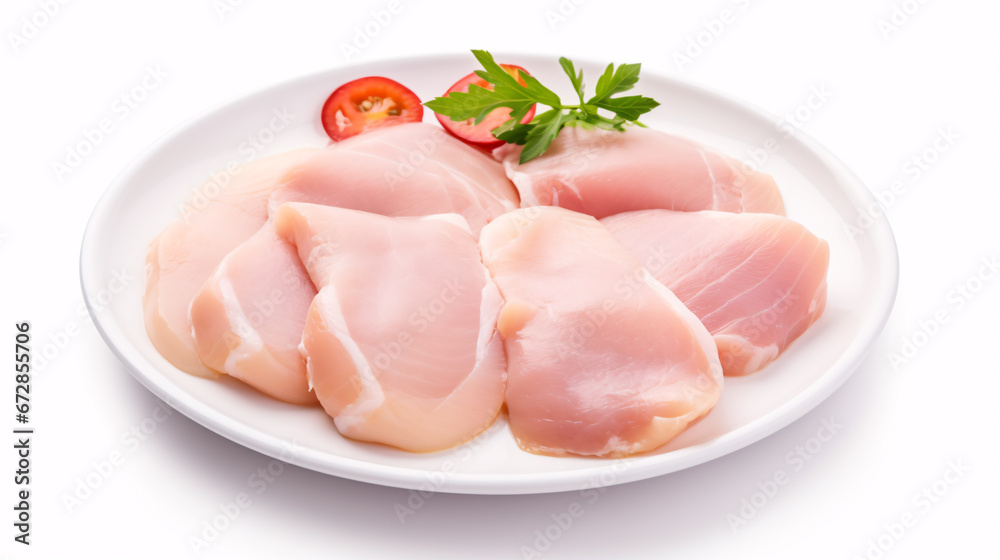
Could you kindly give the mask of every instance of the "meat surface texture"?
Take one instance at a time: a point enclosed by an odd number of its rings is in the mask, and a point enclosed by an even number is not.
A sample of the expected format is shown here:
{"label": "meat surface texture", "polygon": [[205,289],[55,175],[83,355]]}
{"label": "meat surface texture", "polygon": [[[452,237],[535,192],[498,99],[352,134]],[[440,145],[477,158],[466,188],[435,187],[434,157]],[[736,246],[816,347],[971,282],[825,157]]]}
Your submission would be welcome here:
{"label": "meat surface texture", "polygon": [[176,367],[191,374],[209,377],[217,374],[198,359],[189,316],[189,307],[194,297],[222,260],[224,256],[255,233],[267,219],[267,199],[289,167],[316,151],[312,149],[299,149],[244,164],[237,174],[230,175],[230,182],[223,187],[207,184],[196,191],[196,195],[187,204],[184,216],[167,226],[152,242],[146,255],[146,279],[143,303],[145,329],[156,350]]}
{"label": "meat surface texture", "polygon": [[654,449],[669,441],[716,405],[724,381],[716,347],[705,327],[594,218],[557,207],[542,206],[522,209],[505,215],[485,227],[479,244],[483,258],[506,301],[497,326],[504,341],[508,364],[507,404],[511,430],[522,448],[535,453],[621,456]]}
{"label": "meat surface texture", "polygon": [[304,202],[352,209],[394,216],[421,216],[442,213],[458,213],[464,217],[475,235],[489,221],[519,206],[517,190],[506,176],[501,165],[488,156],[450,136],[439,128],[421,122],[388,127],[350,138],[326,148],[293,169],[271,200],[272,211],[285,202]]}
{"label": "meat surface texture", "polygon": [[318,292],[309,308],[302,338],[310,384],[340,432],[347,437],[391,445],[410,451],[427,452],[449,448],[471,438],[490,425],[502,406],[506,378],[503,345],[494,327],[503,302],[481,261],[476,242],[464,219],[456,213],[415,218],[395,218],[339,208],[289,202],[276,210],[273,220],[277,233],[294,244]]}
{"label": "meat surface texture", "polygon": [[218,371],[227,373],[275,398],[295,404],[312,404],[317,402],[307,383],[304,359],[298,349],[307,309],[316,293],[293,245],[278,235],[269,221],[249,239],[225,257],[191,304],[191,321],[198,352],[203,363]]}
{"label": "meat surface texture", "polygon": [[716,210],[730,212],[761,212],[785,215],[782,199],[772,176],[748,169],[737,161],[691,140],[646,128],[632,127],[623,132],[589,129],[579,126],[565,126],[544,154],[524,164],[518,164],[521,148],[510,144],[497,148],[493,155],[503,162],[506,172],[519,191],[522,207],[541,205],[558,206],[600,218],[623,212],[646,209],[665,209],[681,211]]}
{"label": "meat surface texture", "polygon": [[[476,236],[484,223],[518,206],[516,190],[496,161],[446,134],[439,128],[417,123],[389,127],[336,143],[293,166],[271,196],[269,204],[272,215],[283,202],[305,202],[393,216],[417,216],[458,212],[472,225]],[[315,292],[305,269],[297,261],[295,248],[277,235],[269,221],[258,235],[234,249],[212,276],[193,303],[191,311],[199,353],[204,362],[284,401],[299,403],[315,402],[315,397],[307,392],[305,360],[294,349],[305,325],[308,308]]]}
{"label": "meat surface texture", "polygon": [[826,304],[829,245],[795,221],[778,216],[763,214],[731,214],[720,212],[675,212],[660,210],[649,210],[621,214],[605,218],[602,222],[617,240],[641,260],[658,280],[672,290],[689,309],[697,315],[714,337],[726,375],[737,376],[755,372],[771,362],[821,316]]}

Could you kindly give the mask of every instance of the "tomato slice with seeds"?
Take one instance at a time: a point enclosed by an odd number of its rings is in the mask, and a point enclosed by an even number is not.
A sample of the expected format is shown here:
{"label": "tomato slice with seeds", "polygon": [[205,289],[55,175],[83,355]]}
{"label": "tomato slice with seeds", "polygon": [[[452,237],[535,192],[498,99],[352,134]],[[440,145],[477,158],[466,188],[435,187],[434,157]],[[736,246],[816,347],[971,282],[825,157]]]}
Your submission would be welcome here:
{"label": "tomato slice with seeds", "polygon": [[[488,150],[501,146],[504,142],[496,138],[491,131],[499,126],[509,119],[511,110],[507,108],[498,108],[489,113],[479,124],[475,124],[474,119],[470,119],[463,121],[454,121],[445,115],[435,114],[438,120],[449,133],[468,144]],[[454,84],[444,95],[445,96],[453,92],[467,92],[471,85],[477,85],[492,90],[493,85],[479,77],[475,73],[471,73]],[[524,85],[524,81],[520,76],[521,72],[530,76],[524,68],[514,65],[500,64],[500,66]],[[521,122],[525,123],[530,122],[535,113],[537,107],[533,105]]]}
{"label": "tomato slice with seeds", "polygon": [[321,114],[322,123],[326,132],[335,142],[375,129],[407,122],[420,122],[423,116],[423,106],[418,98],[412,91],[396,81],[384,77],[373,76],[357,79],[343,84],[332,93],[324,104]]}

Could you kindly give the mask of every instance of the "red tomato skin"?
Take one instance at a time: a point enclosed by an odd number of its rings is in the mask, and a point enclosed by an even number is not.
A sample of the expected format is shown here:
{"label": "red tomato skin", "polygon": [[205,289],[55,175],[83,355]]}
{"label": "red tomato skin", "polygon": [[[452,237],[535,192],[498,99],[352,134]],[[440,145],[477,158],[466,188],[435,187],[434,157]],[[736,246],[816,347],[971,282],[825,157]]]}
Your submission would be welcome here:
{"label": "red tomato skin", "polygon": [[[470,145],[485,150],[490,151],[504,144],[506,142],[496,139],[490,131],[509,119],[510,110],[505,108],[499,108],[490,113],[482,122],[477,125],[469,121],[456,122],[446,116],[435,113],[436,118],[449,134]],[[467,92],[470,85],[475,83],[484,87],[489,84],[481,79],[474,72],[461,79],[449,88],[445,95],[457,91]],[[529,74],[524,68],[514,65],[500,64],[509,74],[513,70],[519,73]],[[536,106],[532,106],[521,122],[526,123],[530,122],[536,113]]]}
{"label": "red tomato skin", "polygon": [[[324,130],[332,140],[339,141],[364,132],[387,126],[408,122],[420,122],[423,117],[423,106],[416,94],[401,84],[388,78],[377,76],[369,76],[350,81],[337,88],[326,100],[321,111],[321,119]],[[362,109],[362,104],[373,98],[380,99],[386,106],[384,111]],[[381,105],[373,106],[374,109],[381,109]]]}

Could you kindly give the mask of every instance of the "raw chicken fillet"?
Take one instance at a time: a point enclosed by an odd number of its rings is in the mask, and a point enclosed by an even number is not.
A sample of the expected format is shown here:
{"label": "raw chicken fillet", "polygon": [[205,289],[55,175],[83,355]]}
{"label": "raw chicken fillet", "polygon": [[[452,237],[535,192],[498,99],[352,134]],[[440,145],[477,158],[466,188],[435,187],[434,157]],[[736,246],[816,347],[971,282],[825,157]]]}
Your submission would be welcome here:
{"label": "raw chicken fillet", "polygon": [[763,214],[734,214],[707,211],[686,213],[661,210],[648,210],[607,217],[602,222],[620,243],[626,247],[703,322],[715,339],[725,374],[735,376],[753,373],[771,362],[821,316],[826,304],[829,246],[795,221],[778,216]]}
{"label": "raw chicken fillet", "polygon": [[506,301],[497,326],[507,353],[509,379],[506,396],[511,430],[522,448],[535,453],[619,456],[650,450],[665,444],[716,405],[724,381],[716,347],[705,327],[594,218],[557,207],[532,207],[509,213],[483,228],[480,245],[483,258]]}
{"label": "raw chicken fillet", "polygon": [[308,311],[302,338],[310,385],[342,434],[355,439],[383,443],[419,453],[440,450],[465,442],[489,426],[502,406],[506,377],[503,347],[495,326],[503,302],[481,261],[476,243],[464,219],[455,213],[417,218],[395,218],[339,208],[289,202],[277,210],[273,221],[277,233],[294,243],[318,292]]}
{"label": "raw chicken fillet", "polygon": [[[456,212],[464,216],[477,236],[483,224],[518,206],[517,192],[498,162],[430,125],[416,123],[388,127],[341,141],[319,151],[292,167],[270,198],[269,206],[273,215],[283,202],[306,202],[394,216],[417,216]],[[234,249],[203,288],[191,308],[199,352],[204,363],[242,380],[279,399],[298,404],[316,401],[308,391],[305,362],[296,349],[315,290],[303,266],[299,262],[295,247],[276,234],[270,221],[251,239]],[[280,305],[267,305],[276,297],[282,300]],[[255,308],[262,305],[270,312],[264,313]]]}
{"label": "raw chicken fillet", "polygon": [[190,303],[226,254],[253,235],[265,222],[267,215],[267,199],[289,167],[316,150],[305,148],[284,153],[247,163],[231,176],[228,184],[217,189],[206,184],[188,204],[185,216],[168,225],[150,245],[146,259],[146,281],[143,301],[144,317],[147,334],[159,353],[178,368],[192,374],[209,377],[217,374],[201,362],[197,354],[189,313]]}
{"label": "raw chicken fillet", "polygon": [[712,410],[719,400],[726,375],[746,375],[767,366],[822,315],[826,304],[829,246],[785,214],[782,198],[773,179],[697,142],[642,127],[613,132],[582,125],[563,127],[545,154],[520,165],[521,146],[507,144],[487,155],[430,124],[408,123],[376,129],[320,149],[295,150],[245,164],[219,188],[207,184],[191,201],[184,216],[164,229],[148,248],[143,306],[146,331],[159,353],[181,370],[206,377],[224,373],[286,403],[321,406],[342,436],[416,452],[433,452],[459,445],[487,429],[506,405],[511,431],[521,449],[537,454],[620,457],[659,449]]}
{"label": "raw chicken fillet", "polygon": [[272,211],[285,202],[305,202],[398,216],[420,216],[442,213],[457,213],[464,216],[475,236],[488,221],[518,207],[519,201],[515,187],[505,175],[501,165],[488,156],[452,137],[439,128],[423,123],[409,123],[378,129],[334,144],[294,168],[274,195],[270,203]]}
{"label": "raw chicken fillet", "polygon": [[191,319],[199,356],[206,365],[237,378],[271,396],[295,404],[313,404],[317,401],[307,384],[304,361],[298,349],[307,309],[316,292],[293,246],[286,240],[278,236],[269,222],[242,245],[226,256],[191,304]]}
{"label": "raw chicken fillet", "polygon": [[518,164],[521,148],[511,144],[498,148],[493,154],[503,161],[507,174],[517,187],[523,207],[539,205],[558,206],[600,218],[627,211],[647,209],[665,209],[681,211],[715,210],[731,212],[763,212],[784,215],[782,198],[773,179],[766,174],[749,170],[744,174],[740,162],[693,141],[647,128],[631,127],[622,132],[566,125],[544,154],[524,164]]}

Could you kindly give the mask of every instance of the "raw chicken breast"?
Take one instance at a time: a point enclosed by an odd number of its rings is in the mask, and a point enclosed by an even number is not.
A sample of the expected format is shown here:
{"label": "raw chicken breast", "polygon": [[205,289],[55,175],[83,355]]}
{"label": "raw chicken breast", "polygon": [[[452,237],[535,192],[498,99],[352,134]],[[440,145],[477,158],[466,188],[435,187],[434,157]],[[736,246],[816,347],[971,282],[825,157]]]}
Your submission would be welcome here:
{"label": "raw chicken breast", "polygon": [[309,308],[302,339],[310,384],[340,432],[350,438],[387,444],[411,451],[426,452],[449,448],[475,436],[493,421],[502,404],[506,377],[503,345],[494,327],[503,302],[480,259],[476,242],[463,218],[455,213],[417,218],[393,218],[357,211],[311,204],[289,203],[279,207],[273,219],[276,232],[295,244],[300,257],[319,292]]}
{"label": "raw chicken breast", "polygon": [[307,202],[397,216],[420,216],[441,213],[457,213],[463,215],[476,236],[487,222],[519,206],[516,188],[506,177],[501,165],[488,156],[452,137],[439,128],[423,123],[409,123],[379,129],[347,139],[321,151],[295,168],[271,198],[272,211],[285,202]]}
{"label": "raw chicken breast", "polygon": [[[284,201],[308,202],[395,216],[414,216],[458,212],[472,225],[476,235],[486,222],[518,206],[517,191],[506,177],[499,163],[432,126],[416,123],[379,129],[329,146],[294,166],[271,197],[270,207],[274,212]],[[294,348],[300,338],[314,290],[303,266],[290,264],[298,260],[294,246],[278,237],[269,224],[260,234],[234,250],[205,286],[191,309],[200,356],[207,364],[251,384],[266,393],[289,402],[304,403],[316,400],[307,390],[305,361]],[[283,302],[267,315],[255,310],[255,302],[267,301],[274,295],[282,295]]]}
{"label": "raw chicken breast", "polygon": [[519,190],[522,207],[541,205],[559,206],[599,218],[627,211],[646,209],[666,209],[682,211],[715,210],[731,212],[763,212],[784,215],[784,206],[775,182],[769,175],[757,172],[741,173],[739,162],[693,141],[647,128],[631,127],[624,132],[589,129],[579,126],[565,126],[544,154],[522,165],[518,163],[521,148],[514,145],[504,145],[494,152],[495,157],[502,160],[507,173]]}
{"label": "raw chicken breast", "polygon": [[724,382],[717,351],[708,330],[593,217],[554,207],[532,207],[509,213],[483,228],[480,245],[483,258],[506,301],[497,326],[504,341],[508,363],[507,404],[511,429],[521,447],[534,453],[619,456],[651,450],[669,441],[716,405]]}
{"label": "raw chicken breast", "polygon": [[316,293],[293,245],[277,235],[270,221],[248,240],[224,258],[191,304],[191,321],[198,352],[203,362],[212,368],[238,378],[272,397],[295,404],[316,404],[316,397],[309,389],[306,378],[304,361],[298,350],[306,311]]}
{"label": "raw chicken breast", "polygon": [[745,375],[760,369],[776,358],[822,314],[826,301],[829,248],[827,243],[791,219],[765,214],[733,214],[709,211],[688,213],[659,210],[648,210],[610,216],[602,221],[615,238],[641,260],[656,278],[674,292],[688,308],[698,316],[715,338],[725,375]]}
{"label": "raw chicken breast", "polygon": [[186,215],[167,226],[151,244],[146,257],[146,281],[143,302],[145,326],[147,334],[159,353],[179,369],[195,375],[210,376],[216,374],[198,359],[188,311],[193,298],[225,255],[256,232],[265,221],[267,214],[267,201],[272,191],[289,167],[315,151],[311,149],[299,149],[244,164],[223,188],[207,182],[188,203]]}

